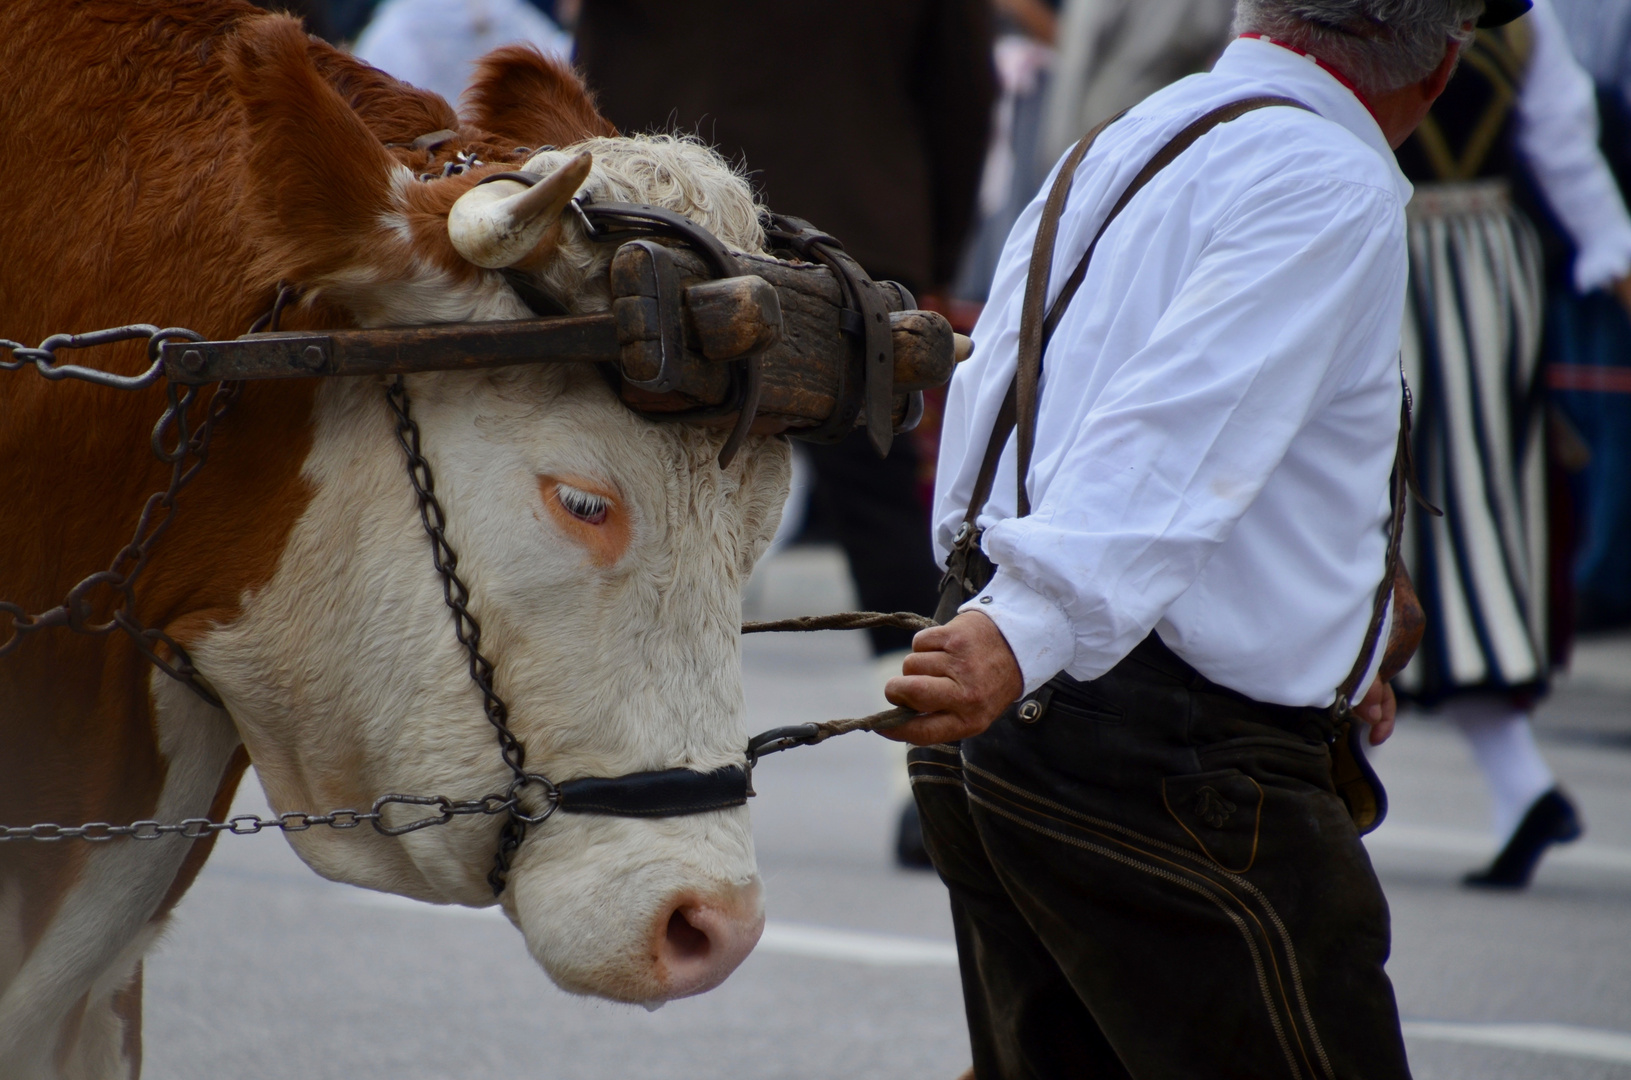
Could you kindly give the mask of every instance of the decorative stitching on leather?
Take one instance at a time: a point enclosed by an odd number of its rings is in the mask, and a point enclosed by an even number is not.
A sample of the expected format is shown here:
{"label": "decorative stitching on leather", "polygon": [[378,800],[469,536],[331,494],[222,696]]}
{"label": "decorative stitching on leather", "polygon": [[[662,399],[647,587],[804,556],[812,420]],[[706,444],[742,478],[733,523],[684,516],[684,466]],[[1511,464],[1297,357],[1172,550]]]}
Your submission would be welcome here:
{"label": "decorative stitching on leather", "polygon": [[[1273,999],[1261,952],[1244,919],[1229,908],[1208,883],[1187,879],[1175,872],[1145,863],[1107,847],[1074,837],[1027,820],[1018,814],[1008,811],[970,788],[969,798],[994,813],[1023,827],[1071,846],[1086,850],[1196,893],[1210,900],[1236,927],[1248,949],[1271,1026],[1284,1055],[1293,1080],[1302,1080],[1304,1073],[1299,1067]],[[1058,822],[1068,827],[1069,822]]]}
{"label": "decorative stitching on leather", "polygon": [[919,770],[938,769],[954,775],[962,775],[964,770],[960,765],[952,765],[940,762],[927,761],[909,762],[909,773],[913,770]]}
{"label": "decorative stitching on leather", "polygon": [[954,786],[960,789],[964,787],[963,782],[948,777],[926,776],[910,776],[909,783],[914,786],[921,784],[938,784]]}
{"label": "decorative stitching on leather", "polygon": [[[1165,779],[1162,784],[1162,796],[1163,804],[1174,821],[1192,838],[1202,851],[1220,870],[1232,875],[1245,874],[1254,865],[1259,841],[1263,795],[1261,787],[1253,778],[1246,776],[1258,791],[1258,800],[1254,822],[1251,851],[1244,866],[1237,870],[1223,865],[1211,852],[1203,841],[1176,813],[1169,799]],[[1223,812],[1224,820],[1237,809],[1232,803],[1225,803],[1227,810]],[[1221,827],[1223,820],[1208,821],[1216,827]],[[1200,792],[1216,794],[1214,789],[1207,787]]]}
{"label": "decorative stitching on leather", "polygon": [[[1273,924],[1285,950],[1294,994],[1308,1034],[1327,1080],[1335,1080],[1333,1070],[1314,1021],[1302,979],[1294,945],[1288,930],[1271,902],[1255,885],[1240,875],[1218,868],[1221,872],[1252,895]],[[967,771],[1021,797],[1092,825],[1126,835],[1205,867],[1205,862],[1191,851],[1155,838],[1146,836],[1117,823],[1094,817],[1025,790],[985,770],[965,762],[964,766]]]}

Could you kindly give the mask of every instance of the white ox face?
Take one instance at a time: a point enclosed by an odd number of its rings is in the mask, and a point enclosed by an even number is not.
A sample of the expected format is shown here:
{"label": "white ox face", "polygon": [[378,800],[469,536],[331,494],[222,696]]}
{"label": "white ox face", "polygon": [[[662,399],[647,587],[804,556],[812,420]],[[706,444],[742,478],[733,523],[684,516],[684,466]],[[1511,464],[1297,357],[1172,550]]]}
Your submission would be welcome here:
{"label": "white ox face", "polygon": [[[592,369],[544,366],[409,377],[412,406],[489,657],[531,770],[557,781],[679,767],[708,770],[741,762],[745,740],[738,644],[741,590],[775,528],[788,484],[788,451],[782,439],[751,439],[727,470],[715,463],[722,434],[646,421],[625,409]],[[505,790],[509,777],[452,627],[380,381],[336,379],[320,387],[306,474],[313,494],[270,583],[247,601],[242,617],[196,643],[193,656],[225,700],[277,810],[363,807],[389,791],[470,799]],[[746,808],[687,817],[634,819],[558,814],[531,830],[514,861],[502,904],[552,978],[568,990],[648,1003],[702,991],[720,982],[753,947],[763,923]],[[326,877],[436,902],[482,905],[494,902],[487,881],[501,818],[467,818],[399,838],[319,829],[289,836],[302,858]],[[637,197],[691,214],[737,248],[759,246],[746,185],[698,146],[664,167],[617,171],[620,140],[595,140],[595,171],[586,186],[612,198]],[[527,314],[498,273],[461,285],[422,281],[402,290],[358,290],[371,323],[438,318],[513,318]],[[604,289],[593,289],[612,252],[575,240],[570,219],[556,230],[552,256],[527,270],[576,311],[605,307]]]}

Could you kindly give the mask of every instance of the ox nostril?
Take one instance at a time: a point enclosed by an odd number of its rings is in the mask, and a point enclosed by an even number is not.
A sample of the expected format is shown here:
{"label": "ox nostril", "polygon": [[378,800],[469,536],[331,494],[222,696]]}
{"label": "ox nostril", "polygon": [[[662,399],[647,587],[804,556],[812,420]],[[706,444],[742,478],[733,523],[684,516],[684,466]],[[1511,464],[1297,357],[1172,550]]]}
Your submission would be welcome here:
{"label": "ox nostril", "polygon": [[711,950],[711,943],[707,933],[695,926],[687,918],[683,909],[676,908],[670,916],[666,930],[666,941],[669,948],[669,956],[679,961],[705,961]]}
{"label": "ox nostril", "polygon": [[750,887],[705,897],[688,896],[677,901],[655,924],[656,975],[662,987],[661,998],[668,999],[699,993],[717,986],[740,964],[757,942],[764,924],[756,881]]}

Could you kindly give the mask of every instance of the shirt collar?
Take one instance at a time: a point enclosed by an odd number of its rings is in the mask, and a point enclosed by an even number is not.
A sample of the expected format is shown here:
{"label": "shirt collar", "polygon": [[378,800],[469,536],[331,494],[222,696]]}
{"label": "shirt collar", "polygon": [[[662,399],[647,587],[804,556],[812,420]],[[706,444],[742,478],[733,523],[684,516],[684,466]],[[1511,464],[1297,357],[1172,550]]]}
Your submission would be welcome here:
{"label": "shirt collar", "polygon": [[1227,47],[1213,68],[1214,74],[1264,84],[1274,92],[1299,100],[1324,118],[1338,124],[1356,136],[1387,162],[1402,202],[1408,202],[1413,188],[1399,168],[1396,158],[1377,122],[1357,93],[1312,57],[1264,39],[1239,37]]}

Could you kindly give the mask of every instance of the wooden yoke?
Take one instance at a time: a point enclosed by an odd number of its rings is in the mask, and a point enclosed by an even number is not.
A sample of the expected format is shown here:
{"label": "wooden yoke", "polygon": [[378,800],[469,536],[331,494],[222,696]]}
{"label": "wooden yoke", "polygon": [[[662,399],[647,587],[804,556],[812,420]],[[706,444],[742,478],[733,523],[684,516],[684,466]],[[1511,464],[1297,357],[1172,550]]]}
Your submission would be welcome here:
{"label": "wooden yoke", "polygon": [[[389,374],[544,363],[597,363],[615,372],[621,397],[631,408],[653,418],[728,426],[739,410],[741,360],[754,359],[760,382],[754,431],[836,439],[854,428],[864,412],[862,358],[845,329],[847,312],[838,282],[826,267],[756,255],[736,255],[744,274],[714,279],[704,259],[691,250],[638,239],[621,245],[611,265],[611,314],[381,329],[249,334],[232,341],[170,341],[161,346],[166,376],[176,383],[199,385],[229,380]],[[910,294],[890,283],[880,283],[893,343],[893,423],[897,432],[915,425],[917,392],[948,382],[954,363],[954,333],[942,315],[913,308]]]}
{"label": "wooden yoke", "polygon": [[[610,269],[625,402],[650,415],[730,406],[731,373],[725,361],[756,353],[762,377],[756,431],[831,429],[841,435],[857,425],[862,406],[861,357],[843,331],[845,310],[839,285],[827,267],[757,255],[735,255],[746,276],[709,280],[707,263],[695,253],[640,240],[620,247]],[[948,382],[952,372],[954,340],[950,325],[940,314],[915,309],[906,291],[888,282],[879,284],[888,311],[894,350],[894,418],[897,431],[911,427],[911,395]],[[673,357],[677,342],[684,349],[686,361],[667,365],[674,381],[663,379],[664,356]],[[683,297],[680,320],[666,317],[676,286]]]}

